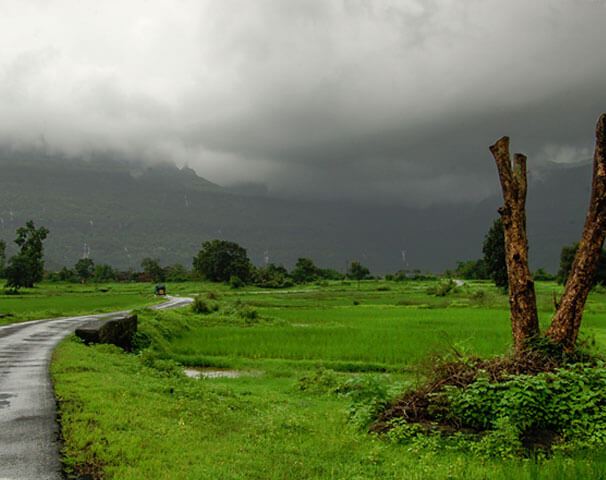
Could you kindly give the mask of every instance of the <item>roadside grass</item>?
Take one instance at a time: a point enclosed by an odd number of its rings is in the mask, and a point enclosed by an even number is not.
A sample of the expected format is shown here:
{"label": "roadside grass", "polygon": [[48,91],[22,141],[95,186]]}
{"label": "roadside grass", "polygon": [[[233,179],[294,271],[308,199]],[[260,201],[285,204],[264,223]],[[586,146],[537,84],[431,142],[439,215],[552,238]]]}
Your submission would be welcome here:
{"label": "roadside grass", "polygon": [[[433,437],[424,445],[391,442],[388,438],[369,434],[351,420],[352,398],[321,390],[301,390],[301,381],[326,371],[340,381],[377,380],[395,392],[420,378],[418,367],[434,354],[457,351],[487,355],[505,353],[510,341],[506,296],[486,282],[472,282],[443,298],[426,293],[433,282],[392,282],[370,281],[350,284],[339,282],[274,291],[249,288],[235,290],[207,283],[170,285],[169,293],[198,294],[219,308],[208,314],[194,314],[189,308],[159,312],[139,310],[141,334],[152,340],[152,347],[138,355],[125,354],[109,346],[85,347],[73,338],[62,343],[55,353],[51,371],[60,408],[66,470],[74,477],[129,479],[151,478],[164,479],[547,479],[606,478],[606,451],[580,451],[566,457],[503,460],[472,455]],[[592,293],[584,321],[583,333],[603,346],[606,339],[606,294],[600,290]],[[222,367],[242,370],[240,378],[189,379],[175,361],[194,367]],[[551,283],[539,283],[537,287],[542,320],[547,323],[552,309],[552,291],[562,288]]]}
{"label": "roadside grass", "polygon": [[122,283],[102,284],[91,284],[51,283],[45,282],[32,289],[21,289],[18,294],[7,294],[0,289],[0,325],[30,320],[93,313],[100,313],[131,309],[160,302],[153,294],[153,287],[148,284]]}

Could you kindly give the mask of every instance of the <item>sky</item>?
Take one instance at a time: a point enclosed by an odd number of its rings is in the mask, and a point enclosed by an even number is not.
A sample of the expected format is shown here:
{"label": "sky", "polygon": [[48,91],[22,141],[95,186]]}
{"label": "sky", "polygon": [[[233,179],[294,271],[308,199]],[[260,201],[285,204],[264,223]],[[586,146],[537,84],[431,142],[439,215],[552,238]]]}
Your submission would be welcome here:
{"label": "sky", "polygon": [[110,151],[119,156],[152,162],[167,160],[194,168],[201,176],[223,185],[253,182],[265,183],[272,194],[310,198],[350,199],[423,205],[481,200],[498,189],[496,171],[487,147],[503,134],[512,136],[512,149],[528,154],[530,173],[539,176],[552,162],[572,164],[592,158],[594,122],[606,108],[606,32],[606,0],[273,0],[27,0],[0,0],[0,144],[16,149],[40,148],[67,156],[86,156],[93,151]]}

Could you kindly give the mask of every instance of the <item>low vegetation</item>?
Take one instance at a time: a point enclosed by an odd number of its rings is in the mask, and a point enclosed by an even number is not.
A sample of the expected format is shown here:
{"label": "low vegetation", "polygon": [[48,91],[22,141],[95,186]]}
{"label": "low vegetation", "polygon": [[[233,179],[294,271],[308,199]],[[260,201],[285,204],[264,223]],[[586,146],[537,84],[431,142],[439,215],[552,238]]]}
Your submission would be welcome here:
{"label": "low vegetation", "polygon": [[[359,281],[272,290],[205,283],[169,285],[170,292],[195,293],[208,308],[198,312],[193,308],[162,312],[140,311],[139,354],[126,354],[110,346],[86,347],[73,339],[65,341],[56,351],[52,371],[61,412],[66,470],[73,477],[134,479],[139,478],[268,478],[388,478],[424,479],[469,478],[605,478],[606,454],[601,445],[601,429],[588,430],[594,411],[601,411],[604,375],[589,366],[557,367],[533,377],[529,391],[520,387],[521,376],[498,384],[491,383],[489,365],[486,374],[448,390],[440,405],[450,401],[449,417],[436,417],[441,429],[427,431],[427,424],[394,422],[387,429],[375,428],[379,419],[402,398],[402,391],[413,391],[426,384],[437,356],[448,361],[505,354],[511,346],[507,296],[488,282],[466,282],[443,296],[428,293],[439,281]],[[594,351],[606,346],[606,293],[599,287],[589,297],[582,335],[595,343]],[[537,283],[538,310],[547,319],[553,311],[552,293],[562,291],[556,283]],[[183,366],[205,370],[239,370],[239,378],[187,378],[183,373]],[[552,411],[554,391],[581,396],[573,411],[564,403]],[[550,428],[550,440],[520,435],[520,431],[530,432],[537,421]],[[539,408],[545,415],[532,416],[523,407],[527,397]],[[558,441],[575,437],[575,441],[560,447]]]}
{"label": "low vegetation", "polygon": [[37,319],[84,314],[109,312],[135,308],[156,303],[160,300],[154,297],[152,289],[149,284],[109,284],[87,285],[56,283],[43,283],[33,289],[21,288],[18,293],[0,290],[0,325],[4,324]]}

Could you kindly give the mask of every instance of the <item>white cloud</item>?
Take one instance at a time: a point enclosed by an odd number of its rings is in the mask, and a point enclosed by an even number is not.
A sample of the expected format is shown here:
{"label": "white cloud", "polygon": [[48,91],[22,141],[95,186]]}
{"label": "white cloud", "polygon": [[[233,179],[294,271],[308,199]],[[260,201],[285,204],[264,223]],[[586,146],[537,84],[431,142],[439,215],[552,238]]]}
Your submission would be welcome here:
{"label": "white cloud", "polygon": [[[604,42],[605,1],[441,0],[245,1],[143,0],[98,2],[67,0],[29,1],[3,0],[0,6],[0,140],[24,146],[44,139],[49,148],[75,155],[93,149],[112,149],[147,158],[168,157],[195,167],[199,173],[219,182],[266,180],[276,191],[345,196],[381,196],[420,201],[485,195],[487,187],[470,188],[480,179],[495,180],[484,148],[502,133],[517,132],[520,145],[529,151],[540,151],[544,145],[576,145],[581,150],[589,148],[587,131],[606,100],[602,82],[606,69],[599,46]],[[576,156],[561,149],[556,153],[543,149],[542,154],[573,160]],[[575,115],[576,127],[555,115]]]}

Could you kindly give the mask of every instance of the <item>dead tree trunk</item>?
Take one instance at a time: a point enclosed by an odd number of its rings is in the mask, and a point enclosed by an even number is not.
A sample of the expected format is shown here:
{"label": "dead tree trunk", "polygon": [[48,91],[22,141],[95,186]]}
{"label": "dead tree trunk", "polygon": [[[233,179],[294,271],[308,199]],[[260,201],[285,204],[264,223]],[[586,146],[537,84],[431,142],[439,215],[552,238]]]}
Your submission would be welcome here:
{"label": "dead tree trunk", "polygon": [[606,114],[602,114],[596,128],[596,142],[594,156],[592,192],[582,238],[561,301],[546,335],[553,341],[562,345],[568,350],[573,349],[576,342],[587,297],[592,287],[597,270],[600,253],[606,234]]}
{"label": "dead tree trunk", "polygon": [[539,329],[535,290],[528,264],[528,246],[526,230],[526,221],[525,206],[527,187],[526,158],[523,154],[515,154],[513,169],[509,149],[509,137],[503,137],[489,148],[496,162],[503,194],[504,204],[499,210],[504,228],[509,290],[509,298],[514,346],[516,354],[521,354],[527,346],[529,340],[539,334]]}

